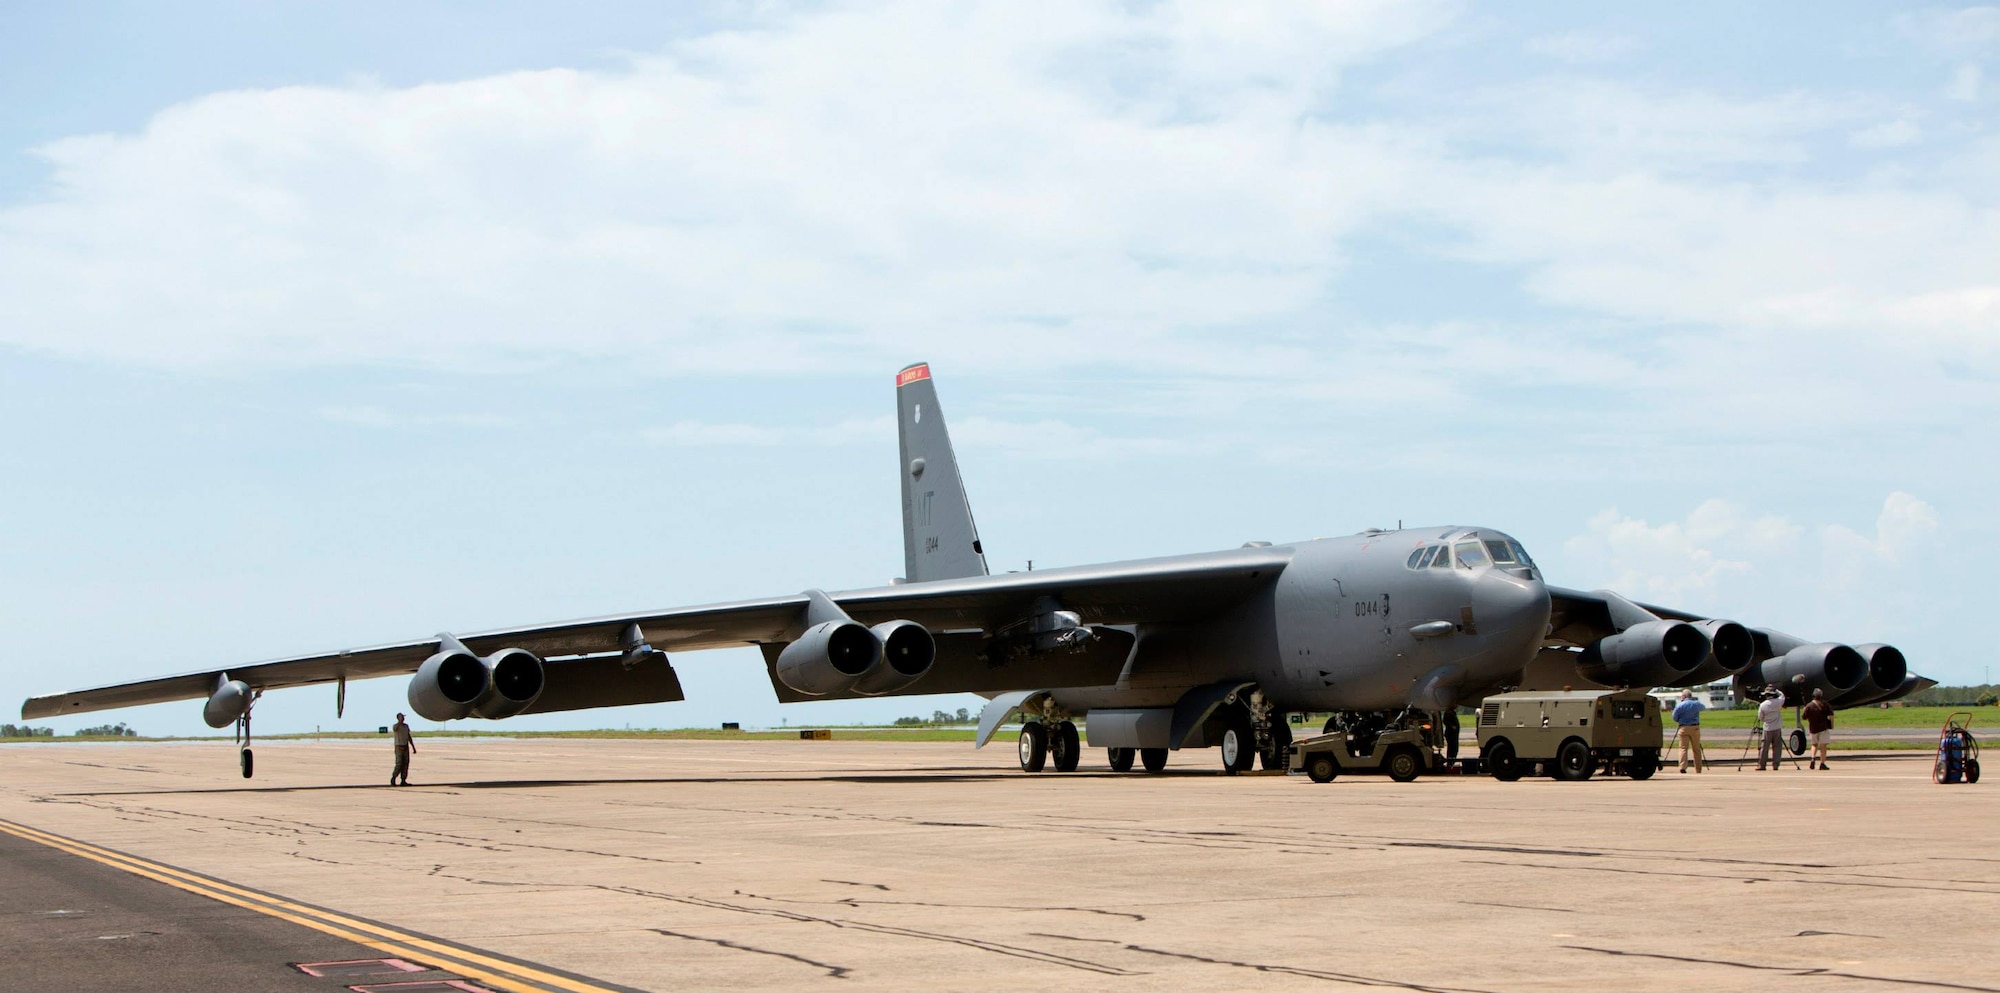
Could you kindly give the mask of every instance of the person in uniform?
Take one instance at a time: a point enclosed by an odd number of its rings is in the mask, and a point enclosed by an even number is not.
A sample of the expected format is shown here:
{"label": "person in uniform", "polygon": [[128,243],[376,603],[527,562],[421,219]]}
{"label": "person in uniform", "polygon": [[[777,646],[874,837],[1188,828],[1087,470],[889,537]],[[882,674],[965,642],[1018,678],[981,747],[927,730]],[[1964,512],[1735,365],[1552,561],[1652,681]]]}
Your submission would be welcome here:
{"label": "person in uniform", "polygon": [[407,786],[411,754],[414,750],[414,739],[404,714],[398,713],[392,731],[394,751],[394,767],[390,781],[391,786],[402,785]]}

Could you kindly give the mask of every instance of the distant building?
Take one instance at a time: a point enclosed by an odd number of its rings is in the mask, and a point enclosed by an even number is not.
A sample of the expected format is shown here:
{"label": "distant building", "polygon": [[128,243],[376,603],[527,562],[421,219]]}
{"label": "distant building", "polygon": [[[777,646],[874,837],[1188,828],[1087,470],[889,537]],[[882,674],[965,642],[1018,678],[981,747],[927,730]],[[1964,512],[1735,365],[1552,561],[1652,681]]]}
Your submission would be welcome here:
{"label": "distant building", "polygon": [[[1704,686],[1686,687],[1694,692],[1694,697],[1710,709],[1733,709],[1737,703],[1732,681],[1725,680],[1711,683]],[[1663,709],[1669,710],[1678,702],[1682,687],[1662,687],[1650,690],[1650,695],[1660,701]]]}

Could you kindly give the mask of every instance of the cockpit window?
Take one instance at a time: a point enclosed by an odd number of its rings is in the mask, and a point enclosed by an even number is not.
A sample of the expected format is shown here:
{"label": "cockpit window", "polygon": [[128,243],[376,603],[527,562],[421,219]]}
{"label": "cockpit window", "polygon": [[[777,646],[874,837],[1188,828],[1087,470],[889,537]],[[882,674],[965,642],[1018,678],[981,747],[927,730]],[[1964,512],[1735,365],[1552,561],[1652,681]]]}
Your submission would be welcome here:
{"label": "cockpit window", "polygon": [[1509,544],[1518,562],[1523,565],[1533,568],[1534,564],[1525,549],[1518,541],[1514,541],[1510,539]]}
{"label": "cockpit window", "polygon": [[1488,559],[1479,541],[1461,541],[1455,547],[1456,555],[1460,565],[1467,568],[1473,568],[1488,565]]}
{"label": "cockpit window", "polygon": [[1408,568],[1422,568],[1420,561],[1428,550],[1426,547],[1420,547],[1412,551],[1406,563]]}
{"label": "cockpit window", "polygon": [[1433,547],[1435,554],[1430,563],[1431,568],[1449,568],[1451,564],[1450,546],[1439,545]]}
{"label": "cockpit window", "polygon": [[1507,542],[1500,540],[1488,539],[1483,542],[1494,563],[1499,564],[1514,564],[1516,559]]}

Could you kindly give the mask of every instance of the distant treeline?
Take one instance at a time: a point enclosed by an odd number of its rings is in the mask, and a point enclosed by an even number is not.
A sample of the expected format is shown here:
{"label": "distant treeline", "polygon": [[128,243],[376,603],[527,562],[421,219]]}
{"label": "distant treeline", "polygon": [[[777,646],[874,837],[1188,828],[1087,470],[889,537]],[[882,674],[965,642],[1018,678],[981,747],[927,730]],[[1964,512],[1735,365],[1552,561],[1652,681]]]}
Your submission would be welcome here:
{"label": "distant treeline", "polygon": [[1910,706],[1995,706],[2000,697],[1993,683],[1969,686],[1937,686],[1911,694],[1900,701]]}
{"label": "distant treeline", "polygon": [[919,716],[909,716],[896,719],[893,726],[912,727],[969,723],[973,719],[967,708],[959,708],[955,714],[937,709],[929,719]]}
{"label": "distant treeline", "polygon": [[[113,725],[103,725],[79,729],[73,732],[74,737],[137,737],[139,733],[121,722]],[[0,737],[15,738],[54,737],[54,729],[22,725],[0,724]]]}

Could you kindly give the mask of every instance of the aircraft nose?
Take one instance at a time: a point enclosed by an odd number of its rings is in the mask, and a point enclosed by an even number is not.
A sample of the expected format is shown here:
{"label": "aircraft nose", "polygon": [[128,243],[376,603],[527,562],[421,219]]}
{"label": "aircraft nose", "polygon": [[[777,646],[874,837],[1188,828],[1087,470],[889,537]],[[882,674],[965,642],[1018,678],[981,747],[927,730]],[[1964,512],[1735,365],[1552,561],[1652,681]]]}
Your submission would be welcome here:
{"label": "aircraft nose", "polygon": [[1545,634],[1550,615],[1551,603],[1546,588],[1539,578],[1525,578],[1496,569],[1487,571],[1476,585],[1473,598],[1475,621],[1482,634],[1517,635],[1539,639]]}

